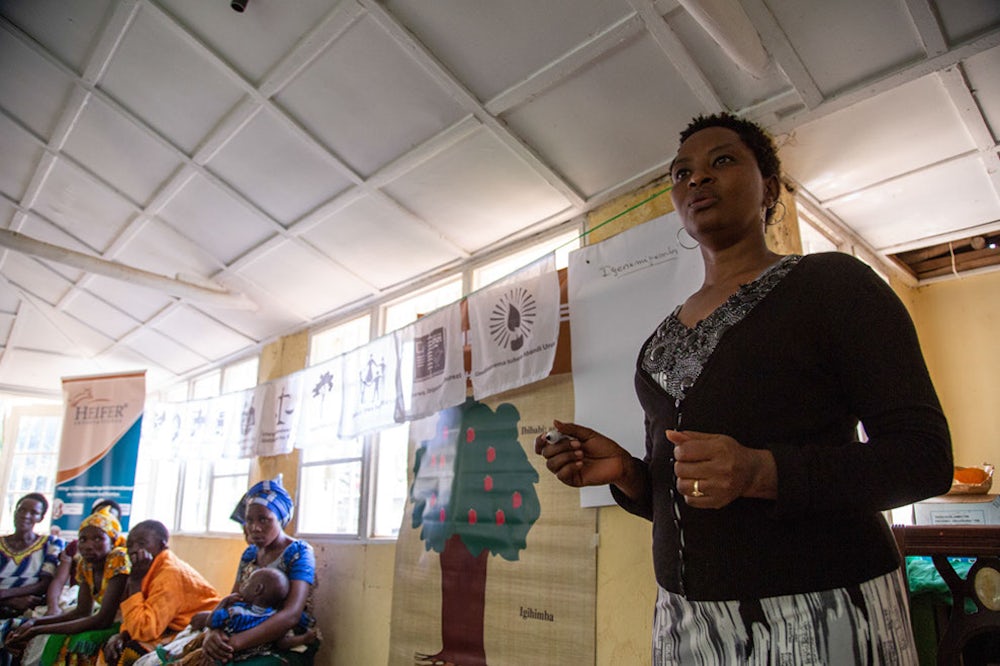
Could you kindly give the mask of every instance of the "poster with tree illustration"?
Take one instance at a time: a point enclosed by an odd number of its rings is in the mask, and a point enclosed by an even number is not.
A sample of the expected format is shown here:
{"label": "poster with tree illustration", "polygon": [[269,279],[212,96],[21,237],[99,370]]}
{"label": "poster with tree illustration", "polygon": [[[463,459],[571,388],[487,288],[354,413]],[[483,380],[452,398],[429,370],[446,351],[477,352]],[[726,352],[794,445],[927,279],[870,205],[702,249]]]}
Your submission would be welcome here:
{"label": "poster with tree illustration", "polygon": [[[505,664],[551,663],[552,650],[573,652],[570,664],[592,662],[595,564],[593,512],[578,509],[576,494],[552,485],[551,474],[541,472],[532,448],[533,437],[564,411],[526,423],[521,412],[526,404],[530,413],[537,403],[518,400],[529,394],[523,390],[500,395],[490,404],[469,400],[411,428],[412,464],[409,499],[397,547],[390,664],[425,666],[501,666]],[[562,523],[568,520],[575,529],[570,537]],[[538,652],[538,659],[526,657],[525,649]]]}

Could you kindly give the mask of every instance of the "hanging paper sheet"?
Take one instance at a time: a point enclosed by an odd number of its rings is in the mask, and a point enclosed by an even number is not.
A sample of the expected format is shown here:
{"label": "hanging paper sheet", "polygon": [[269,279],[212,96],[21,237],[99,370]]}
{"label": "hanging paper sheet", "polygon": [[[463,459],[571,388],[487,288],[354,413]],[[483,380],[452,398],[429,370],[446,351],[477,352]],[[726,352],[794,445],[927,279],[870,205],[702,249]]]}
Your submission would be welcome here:
{"label": "hanging paper sheet", "polygon": [[434,414],[445,408],[461,404],[466,398],[466,382],[463,353],[463,340],[460,303],[456,302],[424,317],[396,332],[397,346],[400,350],[402,398],[405,419],[410,420]]}
{"label": "hanging paper sheet", "polygon": [[478,399],[546,378],[553,367],[559,328],[559,286],[554,254],[550,254],[484,289],[468,296],[473,392]]}

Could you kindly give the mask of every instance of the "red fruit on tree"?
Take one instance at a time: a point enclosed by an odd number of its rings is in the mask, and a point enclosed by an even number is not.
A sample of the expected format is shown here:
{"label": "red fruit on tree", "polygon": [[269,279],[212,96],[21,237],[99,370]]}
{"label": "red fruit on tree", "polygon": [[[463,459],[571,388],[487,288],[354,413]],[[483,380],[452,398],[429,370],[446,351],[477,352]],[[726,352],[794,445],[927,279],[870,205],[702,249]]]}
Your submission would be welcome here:
{"label": "red fruit on tree", "polygon": [[476,524],[477,520],[477,513],[475,509],[470,508],[468,512],[468,520],[469,524]]}
{"label": "red fruit on tree", "polygon": [[488,492],[493,489],[493,480],[491,476],[487,475],[484,479],[484,490]]}
{"label": "red fruit on tree", "polygon": [[443,506],[439,512],[439,518],[440,522],[445,522],[446,516],[445,510]]}
{"label": "red fruit on tree", "polygon": [[512,505],[515,509],[519,508],[522,504],[522,497],[519,491],[515,491],[512,496]]}
{"label": "red fruit on tree", "polygon": [[467,429],[466,434],[466,439],[467,443],[470,443],[474,441],[475,437],[475,433],[474,429],[470,427],[470,428]]}
{"label": "red fruit on tree", "polygon": [[437,496],[438,495],[434,494],[430,496],[429,500],[429,504],[432,509],[436,505],[437,497]]}
{"label": "red fruit on tree", "polygon": [[486,450],[486,455],[487,461],[491,463],[495,461],[496,457],[496,449],[491,446]]}
{"label": "red fruit on tree", "polygon": [[505,523],[505,515],[502,509],[497,509],[495,516],[497,525],[501,525]]}

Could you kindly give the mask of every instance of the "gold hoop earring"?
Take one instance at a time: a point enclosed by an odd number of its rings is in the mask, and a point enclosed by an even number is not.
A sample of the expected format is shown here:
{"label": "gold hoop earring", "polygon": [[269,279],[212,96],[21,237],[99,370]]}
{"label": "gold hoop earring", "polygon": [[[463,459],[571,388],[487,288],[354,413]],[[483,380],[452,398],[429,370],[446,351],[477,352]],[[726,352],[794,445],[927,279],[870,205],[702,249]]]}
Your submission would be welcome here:
{"label": "gold hoop earring", "polygon": [[[677,240],[679,245],[684,249],[688,250],[692,250],[697,249],[701,244],[687,233],[685,228],[683,226],[678,228],[677,235]],[[681,233],[684,232],[684,234],[694,245],[687,245],[682,238]]]}

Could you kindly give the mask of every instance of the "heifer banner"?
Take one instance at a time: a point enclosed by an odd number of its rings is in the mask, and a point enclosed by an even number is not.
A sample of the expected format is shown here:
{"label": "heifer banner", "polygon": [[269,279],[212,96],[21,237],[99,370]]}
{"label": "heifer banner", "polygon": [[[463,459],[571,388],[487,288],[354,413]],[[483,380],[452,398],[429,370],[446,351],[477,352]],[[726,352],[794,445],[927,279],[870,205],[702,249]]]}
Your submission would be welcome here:
{"label": "heifer banner", "polygon": [[544,460],[533,452],[534,436],[550,428],[552,419],[569,419],[573,413],[570,376],[558,375],[486,401],[470,401],[410,425],[410,491],[396,547],[388,666],[429,666],[433,664],[520,666],[527,664],[594,664],[595,655],[596,561],[596,512],[579,508],[577,491],[564,485],[545,469]]}
{"label": "heifer banner", "polygon": [[479,399],[546,378],[553,367],[559,330],[560,292],[554,254],[549,254],[506,278],[468,297],[469,333],[472,356],[472,382],[474,395]]}
{"label": "heifer banner", "polygon": [[137,373],[63,379],[64,415],[53,505],[53,524],[64,530],[76,531],[96,500],[109,499],[116,501],[123,508],[122,525],[127,531],[132,499],[145,396],[145,371]]}

